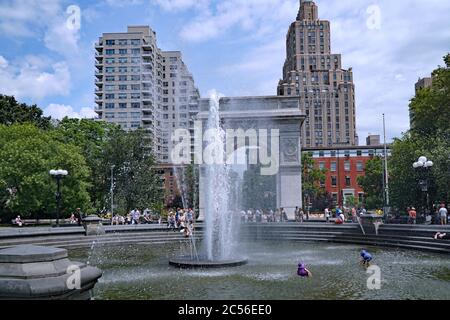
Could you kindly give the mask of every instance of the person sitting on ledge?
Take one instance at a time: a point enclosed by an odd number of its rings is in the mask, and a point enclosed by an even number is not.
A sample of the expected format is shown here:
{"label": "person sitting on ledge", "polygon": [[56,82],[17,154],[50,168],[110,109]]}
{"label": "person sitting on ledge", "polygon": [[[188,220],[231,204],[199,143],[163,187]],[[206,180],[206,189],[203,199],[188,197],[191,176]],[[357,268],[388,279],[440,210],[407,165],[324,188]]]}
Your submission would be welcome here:
{"label": "person sitting on ledge", "polygon": [[23,223],[21,219],[20,215],[18,215],[15,220],[14,222],[17,226],[22,227],[23,225]]}
{"label": "person sitting on ledge", "polygon": [[373,258],[372,255],[365,250],[362,250],[360,254],[362,258],[361,262],[360,263],[364,266],[370,266],[370,262]]}
{"label": "person sitting on ledge", "polygon": [[450,237],[446,235],[448,234],[444,233],[438,232],[434,235],[434,239],[438,240],[439,239],[449,239]]}
{"label": "person sitting on ledge", "polygon": [[301,277],[312,277],[312,273],[306,268],[305,264],[301,263],[299,263],[298,266],[297,275]]}

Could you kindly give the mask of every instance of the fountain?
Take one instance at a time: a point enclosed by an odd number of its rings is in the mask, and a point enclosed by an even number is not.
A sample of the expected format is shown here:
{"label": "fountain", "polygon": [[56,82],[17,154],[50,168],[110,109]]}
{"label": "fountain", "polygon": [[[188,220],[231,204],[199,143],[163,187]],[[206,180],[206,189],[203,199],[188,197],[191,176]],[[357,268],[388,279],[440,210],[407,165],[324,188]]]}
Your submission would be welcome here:
{"label": "fountain", "polygon": [[213,133],[210,146],[214,147],[214,164],[205,165],[205,168],[207,184],[205,190],[206,208],[204,236],[203,243],[199,254],[195,249],[195,244],[194,233],[192,233],[190,244],[194,248],[191,248],[191,256],[184,256],[169,260],[169,264],[179,267],[193,267],[212,268],[238,266],[247,263],[246,259],[236,256],[235,229],[236,225],[235,216],[229,205],[230,182],[229,177],[229,166],[225,164],[226,151],[225,148],[225,132],[220,124],[219,105],[219,97],[216,95],[210,99],[210,109],[207,124],[207,128]]}

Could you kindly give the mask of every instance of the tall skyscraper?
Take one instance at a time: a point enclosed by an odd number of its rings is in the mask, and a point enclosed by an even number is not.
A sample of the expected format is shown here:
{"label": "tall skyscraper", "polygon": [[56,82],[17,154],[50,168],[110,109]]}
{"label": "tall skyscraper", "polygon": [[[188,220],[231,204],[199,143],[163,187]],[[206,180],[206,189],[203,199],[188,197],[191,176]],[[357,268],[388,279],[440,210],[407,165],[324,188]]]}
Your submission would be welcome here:
{"label": "tall skyscraper", "polygon": [[118,124],[126,130],[141,128],[147,129],[153,139],[153,150],[156,158],[159,162],[166,163],[170,162],[169,151],[169,142],[173,130],[177,128],[193,128],[192,113],[198,111],[198,103],[199,93],[195,86],[193,78],[182,59],[181,52],[175,51],[163,51],[157,47],[156,33],[147,26],[129,26],[126,33],[104,33],[96,45],[95,67],[96,101],[96,111],[100,119]]}
{"label": "tall skyscraper", "polygon": [[342,69],[340,54],[332,54],[330,42],[330,22],[325,20],[318,20],[318,8],[314,1],[300,1],[300,7],[296,21],[292,23],[287,33],[286,48],[287,57],[283,69],[283,77],[278,86],[278,96],[298,96],[300,106],[307,116],[302,131],[302,144],[303,148],[320,147],[343,146],[347,145],[351,146],[358,145],[358,137],[356,132],[355,113],[355,90],[353,79],[352,69]]}

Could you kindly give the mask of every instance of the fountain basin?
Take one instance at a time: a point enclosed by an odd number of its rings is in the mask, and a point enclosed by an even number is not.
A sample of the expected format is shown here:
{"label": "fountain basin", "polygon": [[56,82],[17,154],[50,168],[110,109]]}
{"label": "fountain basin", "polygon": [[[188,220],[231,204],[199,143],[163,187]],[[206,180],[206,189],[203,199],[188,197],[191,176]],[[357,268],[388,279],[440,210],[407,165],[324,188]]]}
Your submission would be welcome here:
{"label": "fountain basin", "polygon": [[205,259],[198,259],[200,260],[193,259],[189,256],[184,257],[180,257],[174,258],[169,260],[169,264],[176,267],[185,269],[192,268],[216,268],[235,267],[244,265],[248,263],[248,259],[231,259],[218,261],[214,261]]}

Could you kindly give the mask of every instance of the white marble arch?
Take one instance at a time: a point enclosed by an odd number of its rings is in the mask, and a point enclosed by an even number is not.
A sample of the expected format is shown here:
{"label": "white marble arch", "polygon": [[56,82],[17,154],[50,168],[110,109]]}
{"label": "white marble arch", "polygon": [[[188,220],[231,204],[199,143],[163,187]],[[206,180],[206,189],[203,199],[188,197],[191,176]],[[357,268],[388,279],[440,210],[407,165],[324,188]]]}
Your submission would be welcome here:
{"label": "white marble arch", "polygon": [[[295,207],[302,207],[301,152],[301,127],[306,117],[299,107],[299,97],[262,96],[261,97],[245,97],[221,98],[219,102],[220,117],[225,128],[234,129],[241,128],[245,130],[249,128],[260,129],[279,129],[279,146],[280,150],[278,158],[279,170],[276,178],[277,208],[283,207],[286,211],[289,219],[294,219]],[[199,220],[203,220],[205,204],[204,194],[205,178],[201,164],[200,168],[199,191],[199,205],[200,215]],[[197,120],[202,120],[204,132],[209,114],[210,99],[200,99],[200,112],[197,116]]]}

